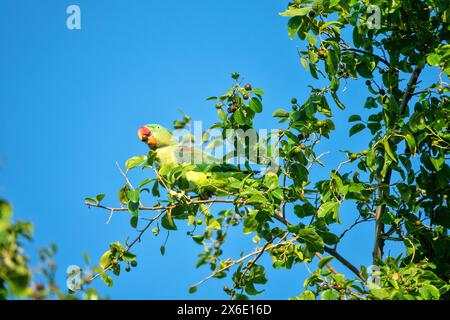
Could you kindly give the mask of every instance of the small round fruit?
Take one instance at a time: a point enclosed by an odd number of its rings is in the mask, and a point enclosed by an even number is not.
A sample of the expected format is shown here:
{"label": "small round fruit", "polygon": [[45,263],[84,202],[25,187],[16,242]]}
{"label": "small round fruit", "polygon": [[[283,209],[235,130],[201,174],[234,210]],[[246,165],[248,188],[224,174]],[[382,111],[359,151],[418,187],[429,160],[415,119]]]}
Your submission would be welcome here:
{"label": "small round fruit", "polygon": [[283,130],[281,129],[279,129],[278,132],[279,135],[282,135],[283,134]]}
{"label": "small round fruit", "polygon": [[362,153],[363,155],[367,155],[368,154],[368,150],[363,150]]}
{"label": "small round fruit", "polygon": [[379,94],[384,96],[386,93],[387,92],[383,89],[380,89],[379,92]]}
{"label": "small round fruit", "polygon": [[297,111],[297,109],[298,109],[296,105],[293,105],[292,108],[293,111]]}
{"label": "small round fruit", "polygon": [[371,85],[371,81],[370,80],[366,80],[365,83],[368,87],[369,86]]}
{"label": "small round fruit", "polygon": [[244,86],[245,90],[249,91],[253,89],[252,88],[251,84],[247,84]]}
{"label": "small round fruit", "polygon": [[326,56],[326,51],[322,49],[321,49],[317,51],[317,55],[321,58],[325,58]]}
{"label": "small round fruit", "polygon": [[441,94],[444,92],[444,89],[441,87],[439,87],[437,91],[440,95]]}
{"label": "small round fruit", "polygon": [[131,267],[130,266],[126,266],[125,269],[126,272],[130,272],[131,271]]}
{"label": "small round fruit", "polygon": [[356,160],[358,158],[357,154],[353,153],[349,154],[349,159],[352,161]]}
{"label": "small round fruit", "polygon": [[233,73],[232,76],[233,79],[236,80],[240,77],[239,73]]}
{"label": "small round fruit", "polygon": [[215,107],[218,109],[220,109],[222,107],[222,103],[216,103]]}
{"label": "small round fruit", "polygon": [[117,259],[113,259],[111,262],[111,264],[115,266],[116,265],[118,264],[118,260]]}
{"label": "small round fruit", "polygon": [[46,288],[45,287],[43,283],[38,283],[36,286],[36,290],[38,291],[42,291]]}
{"label": "small round fruit", "polygon": [[300,146],[296,146],[298,147],[295,147],[293,151],[294,151],[294,154],[299,154],[302,150]]}
{"label": "small round fruit", "polygon": [[248,100],[249,99],[249,95],[248,94],[244,94],[243,97],[244,100]]}
{"label": "small round fruit", "polygon": [[130,261],[132,262],[130,263],[132,267],[136,267],[138,264],[136,260],[132,260],[134,261]]}
{"label": "small round fruit", "polygon": [[311,10],[308,12],[308,16],[311,18],[313,18],[316,14],[315,10],[311,9],[313,10]]}
{"label": "small round fruit", "polygon": [[316,125],[319,127],[325,126],[323,125],[325,124],[324,121],[320,120],[318,121],[317,121]]}
{"label": "small round fruit", "polygon": [[301,145],[300,143],[300,147],[302,150],[306,149],[306,144],[302,143]]}
{"label": "small round fruit", "polygon": [[223,289],[226,293],[227,292],[229,291],[229,287],[228,286],[224,286]]}
{"label": "small round fruit", "polygon": [[291,101],[292,104],[297,104],[297,99],[296,98],[292,98]]}
{"label": "small round fruit", "polygon": [[233,113],[239,108],[235,105],[230,105],[232,106],[228,107],[228,110],[227,108],[228,113]]}

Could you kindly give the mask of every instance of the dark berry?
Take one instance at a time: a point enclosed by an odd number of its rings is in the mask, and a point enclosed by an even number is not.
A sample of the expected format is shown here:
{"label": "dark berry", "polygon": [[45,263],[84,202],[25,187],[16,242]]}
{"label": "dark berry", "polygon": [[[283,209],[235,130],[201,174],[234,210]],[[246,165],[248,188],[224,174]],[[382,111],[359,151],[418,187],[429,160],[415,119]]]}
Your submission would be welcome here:
{"label": "dark berry", "polygon": [[311,9],[313,10],[311,10],[308,12],[308,16],[311,18],[313,18],[316,14],[315,10]]}
{"label": "dark berry", "polygon": [[138,264],[136,260],[132,260],[134,261],[130,261],[132,262],[130,263],[132,267],[136,267]]}
{"label": "dark berry", "polygon": [[297,104],[297,99],[296,98],[292,98],[291,101],[292,104]]}
{"label": "dark berry", "polygon": [[248,100],[249,99],[249,95],[248,94],[244,94],[243,97],[244,100]]}
{"label": "dark berry", "polygon": [[244,90],[251,91],[252,89],[252,88],[251,84],[246,84],[244,88],[246,89]]}
{"label": "dark berry", "polygon": [[239,108],[235,105],[230,105],[232,106],[229,106],[227,110],[229,114],[230,113],[233,113]]}

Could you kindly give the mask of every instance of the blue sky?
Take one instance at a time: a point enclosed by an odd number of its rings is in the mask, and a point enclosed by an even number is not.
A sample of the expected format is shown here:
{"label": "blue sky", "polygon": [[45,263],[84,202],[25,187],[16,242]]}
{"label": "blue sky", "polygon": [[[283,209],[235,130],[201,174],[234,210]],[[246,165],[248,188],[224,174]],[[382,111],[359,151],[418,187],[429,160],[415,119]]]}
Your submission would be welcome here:
{"label": "blue sky", "polygon": [[[168,127],[180,115],[176,109],[181,108],[195,120],[203,120],[208,126],[214,122],[216,114],[213,104],[204,100],[209,96],[222,93],[232,84],[230,73],[237,71],[244,77],[244,81],[265,89],[265,111],[257,121],[258,127],[277,128],[277,123],[270,117],[274,109],[289,106],[290,99],[295,96],[301,101],[307,98],[311,79],[300,64],[296,49],[301,44],[288,38],[285,18],[278,16],[286,3],[250,0],[221,2],[203,1],[82,1],[44,0],[40,1],[2,0],[0,4],[0,127],[0,196],[12,202],[15,208],[15,219],[32,220],[35,225],[35,239],[30,249],[54,242],[58,244],[58,279],[62,285],[65,280],[64,270],[71,264],[83,264],[82,253],[87,251],[94,261],[106,250],[109,242],[122,240],[135,234],[129,225],[127,214],[117,214],[107,226],[107,212],[86,208],[83,204],[84,197],[106,192],[106,203],[117,206],[116,193],[124,182],[114,165],[116,161],[122,164],[131,156],[146,153],[145,146],[136,139],[136,130],[141,124],[158,122]],[[203,248],[194,244],[182,229],[171,235],[164,258],[158,253],[164,237],[153,238],[149,233],[135,250],[138,255],[139,267],[116,278],[114,287],[110,290],[100,282],[94,284],[100,292],[113,298],[131,299],[198,298],[227,298],[221,288],[230,282],[215,279],[205,283],[194,296],[188,294],[188,287],[209,274],[209,268],[195,269],[195,260]],[[334,107],[337,129],[331,141],[324,142],[321,149],[333,152],[324,159],[331,167],[346,159],[338,150],[362,151],[367,132],[348,139],[348,116],[362,111],[365,94],[362,84],[349,83],[347,90],[340,95],[348,107],[344,112]],[[283,299],[299,294],[308,271],[303,264],[288,271],[267,269],[269,281],[261,298]],[[342,253],[357,265],[370,263],[372,225],[362,226],[339,246]],[[242,236],[237,229],[229,238],[226,252],[235,257],[241,252],[251,248],[251,236]],[[81,7],[82,30],[66,29],[66,7],[75,3]],[[344,221],[351,222],[356,216],[350,204],[340,213]],[[327,177],[329,168],[312,173],[315,179]],[[336,261],[335,268],[345,272]],[[270,267],[270,260],[265,258],[264,262]]]}

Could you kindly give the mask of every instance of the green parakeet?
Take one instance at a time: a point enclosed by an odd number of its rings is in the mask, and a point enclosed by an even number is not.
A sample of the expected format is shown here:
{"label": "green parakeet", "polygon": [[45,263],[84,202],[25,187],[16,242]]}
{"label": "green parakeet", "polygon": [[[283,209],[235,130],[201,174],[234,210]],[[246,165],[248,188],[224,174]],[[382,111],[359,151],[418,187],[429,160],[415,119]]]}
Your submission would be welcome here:
{"label": "green parakeet", "polygon": [[147,124],[139,128],[138,132],[138,136],[141,141],[146,143],[150,148],[156,152],[157,156],[156,160],[159,172],[163,176],[172,170],[181,166],[189,169],[184,173],[184,177],[189,184],[189,190],[199,194],[209,196],[213,194],[221,196],[226,195],[230,195],[239,190],[237,186],[239,182],[245,181],[251,184],[257,182],[253,179],[248,178],[254,173],[241,171],[238,167],[230,164],[223,163],[218,159],[212,155],[197,148],[189,146],[177,141],[169,130],[158,124]]}

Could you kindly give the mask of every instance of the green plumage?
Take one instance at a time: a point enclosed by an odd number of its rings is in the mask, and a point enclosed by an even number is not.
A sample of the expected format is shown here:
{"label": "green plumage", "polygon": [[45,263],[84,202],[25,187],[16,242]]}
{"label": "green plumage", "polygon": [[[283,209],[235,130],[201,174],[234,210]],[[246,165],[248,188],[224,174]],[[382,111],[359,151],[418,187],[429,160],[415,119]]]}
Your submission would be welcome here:
{"label": "green plumage", "polygon": [[241,171],[238,167],[230,164],[223,163],[218,159],[212,155],[197,148],[187,146],[175,140],[170,131],[159,125],[155,124],[151,124],[144,126],[151,130],[151,137],[156,140],[156,145],[150,148],[156,152],[157,156],[156,161],[160,175],[165,176],[176,170],[183,172],[182,178],[188,183],[188,189],[193,192],[203,195],[229,195],[238,191],[242,186],[242,182],[246,182],[250,184],[255,183],[255,179],[250,179],[253,173]]}

